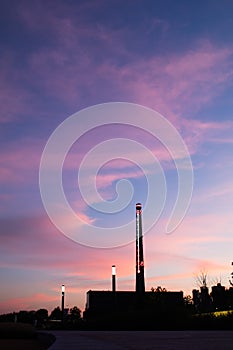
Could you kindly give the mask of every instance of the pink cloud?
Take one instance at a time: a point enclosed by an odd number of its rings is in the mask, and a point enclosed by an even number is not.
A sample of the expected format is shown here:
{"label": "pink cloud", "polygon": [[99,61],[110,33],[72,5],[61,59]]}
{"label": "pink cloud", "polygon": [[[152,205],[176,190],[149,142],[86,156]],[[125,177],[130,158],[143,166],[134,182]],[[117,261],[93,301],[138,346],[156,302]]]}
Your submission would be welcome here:
{"label": "pink cloud", "polygon": [[[37,80],[42,83],[41,88],[69,103],[82,100],[82,89],[87,90],[90,98],[97,98],[96,85],[108,86],[108,90],[119,96],[124,95],[133,102],[140,103],[154,108],[165,115],[168,119],[174,122],[176,126],[182,133],[192,153],[197,151],[199,141],[206,140],[206,136],[213,137],[212,131],[218,132],[228,126],[223,123],[199,122],[186,117],[194,113],[204,105],[210,104],[217,94],[221,94],[230,80],[232,73],[229,69],[229,59],[232,52],[228,49],[222,49],[214,47],[210,44],[201,44],[194,48],[192,52],[187,52],[181,56],[159,58],[155,57],[148,60],[146,65],[139,59],[132,64],[118,67],[109,62],[104,62],[102,65],[80,58],[78,66],[69,64],[69,69],[63,70],[65,59],[64,52],[42,52],[31,61],[32,69],[41,73]],[[107,75],[108,80],[104,79]]]}
{"label": "pink cloud", "polygon": [[228,197],[230,201],[229,202],[230,204],[233,194],[233,182],[226,182],[224,183],[220,183],[219,185],[214,187],[212,186],[205,190],[205,192],[201,194],[197,197],[197,195],[193,200],[196,202],[194,203],[199,203],[203,202],[220,200],[221,196],[226,201]]}
{"label": "pink cloud", "polygon": [[[186,215],[179,227],[170,235],[166,235],[165,233],[166,218],[161,219],[151,231],[146,236],[146,238],[149,242],[148,247],[149,251],[157,246],[156,241],[159,240],[159,249],[160,253],[167,253],[172,254],[174,251],[174,246],[180,245],[178,251],[190,258],[196,258],[190,254],[192,249],[194,252],[194,245],[200,243],[200,244],[204,243],[231,242],[233,239],[230,234],[230,230],[232,219],[231,213],[229,211],[221,212],[219,211],[218,213],[214,212],[195,216]],[[195,204],[199,205],[199,201]],[[223,231],[225,235],[221,235]]]}
{"label": "pink cloud", "polygon": [[[77,273],[80,277],[89,269],[90,276],[97,275],[104,273],[110,268],[109,264],[109,260],[112,256],[112,250],[107,250],[95,249],[82,246],[68,239],[57,230],[46,216],[27,219],[23,218],[17,219],[8,219],[1,220],[1,247],[3,250],[1,267],[16,266],[24,268],[44,270],[57,268],[68,273]],[[113,260],[119,262],[122,256],[127,256],[126,250],[122,248]],[[30,259],[30,265],[27,264]]]}
{"label": "pink cloud", "polygon": [[[124,276],[132,275],[134,271],[134,247],[132,246],[112,250],[94,249],[83,247],[71,241],[59,233],[47,218],[39,217],[38,218],[7,220],[1,220],[1,234],[0,238],[1,244],[1,268],[7,269],[9,275],[15,275],[15,269],[30,272],[30,279],[24,280],[23,287],[26,291],[27,297],[24,298],[21,289],[15,291],[19,298],[12,298],[2,290],[1,300],[5,300],[0,306],[2,310],[9,309],[6,311],[25,308],[48,307],[50,310],[60,302],[58,292],[59,284],[65,283],[67,287],[67,295],[69,305],[77,305],[82,308],[85,302],[85,294],[88,289],[111,289],[111,265],[116,263],[119,280],[119,286],[124,286],[124,282],[120,282]],[[34,288],[42,288],[41,293],[46,295],[46,290],[53,295],[47,297],[43,297],[34,295]],[[20,286],[22,285],[16,274],[13,281]],[[34,271],[35,281],[32,274]],[[41,279],[43,275],[43,284]]]}
{"label": "pink cloud", "polygon": [[[1,155],[0,160],[0,166],[1,170],[0,175],[0,182],[5,183],[15,183],[13,184],[29,183],[30,181],[34,181],[37,177],[43,146],[41,140],[34,140],[24,139],[23,141],[19,141],[9,144],[9,146],[0,150]],[[26,172],[27,176],[24,176]]]}
{"label": "pink cloud", "polygon": [[[110,273],[110,265],[114,263],[118,266],[119,278],[120,285],[124,288],[129,283],[122,279],[128,276],[131,284],[134,285],[134,246],[132,245],[119,249],[111,250],[101,250],[82,247],[72,242],[58,232],[46,217],[39,218],[2,221],[1,225],[2,231],[1,240],[3,267],[20,267],[30,269],[37,269],[41,271],[47,271],[55,268],[60,270],[64,275],[68,273],[72,282],[72,275],[79,277],[79,283],[89,289],[92,283],[84,283],[85,279],[94,280],[97,286],[101,284],[108,285],[108,280]],[[179,260],[185,268],[189,267],[190,277],[198,269],[200,265],[210,266],[211,270],[224,271],[221,254],[217,257],[215,263],[211,263],[209,253],[203,261],[203,255],[198,253],[198,246],[202,246],[214,244],[219,244],[224,242],[228,243],[232,241],[231,236],[221,236],[220,233],[229,231],[229,225],[231,222],[231,215],[227,213],[223,214],[219,213],[218,218],[214,215],[204,215],[196,217],[191,217],[187,216],[184,221],[176,232],[169,236],[155,233],[164,231],[162,225],[156,228],[150,233],[145,236],[145,255],[147,262],[147,269],[153,271],[160,270],[162,261],[166,265],[170,258],[170,262]],[[180,255],[174,256],[174,246]],[[154,278],[157,278],[154,271]],[[183,273],[187,272],[178,272],[178,274]],[[159,267],[155,265],[159,263]]]}
{"label": "pink cloud", "polygon": [[24,297],[11,298],[7,299],[3,302],[0,302],[0,307],[1,313],[16,312],[23,310],[27,310],[29,311],[33,310],[37,310],[41,308],[45,308],[50,310],[49,311],[54,307],[50,305],[54,305],[55,308],[59,302],[59,300],[57,296],[53,296],[40,293],[36,293],[38,294],[28,295]]}
{"label": "pink cloud", "polygon": [[[232,49],[217,47],[206,39],[201,40],[193,45],[193,49],[179,54],[171,54],[164,56],[155,55],[144,60],[126,48],[130,34],[127,28],[107,30],[104,26],[96,25],[88,28],[85,17],[81,15],[87,11],[93,11],[93,4],[82,4],[73,17],[68,4],[59,4],[55,8],[48,4],[45,11],[44,5],[37,3],[36,8],[31,6],[18,6],[17,11],[19,18],[26,27],[48,37],[53,41],[53,45],[39,48],[27,57],[29,64],[20,74],[13,68],[11,74],[19,74],[20,79],[26,74],[33,77],[33,83],[36,88],[42,90],[47,97],[54,97],[75,109],[92,102],[112,100],[115,95],[118,101],[123,99],[149,106],[164,114],[170,120],[176,122],[177,128],[182,127],[184,121],[180,118],[191,114],[205,104],[209,103],[226,88],[232,76],[232,71],[229,65]],[[156,18],[147,27],[148,32],[155,26],[159,26],[165,30],[169,24]],[[15,99],[19,93],[16,83],[11,83],[10,88],[7,92],[6,97],[12,95]],[[25,95],[25,99],[20,95],[19,101],[27,101],[30,106],[31,96],[28,89],[20,87]],[[123,65],[116,64],[114,57],[122,58]],[[91,38],[94,45],[87,47],[87,43]],[[9,86],[5,77],[3,86]],[[7,69],[13,66],[15,57]],[[10,111],[10,100],[6,104]],[[43,18],[43,27],[41,27],[41,18]],[[20,109],[26,108],[26,102]],[[101,89],[95,88],[100,85]]]}
{"label": "pink cloud", "polygon": [[[87,28],[83,22],[76,22],[71,18],[61,17],[57,13],[66,13],[69,7],[60,5],[55,12],[49,7],[47,12],[43,14],[45,28],[50,28],[49,34],[56,40],[53,47],[40,48],[28,57],[29,63],[27,75],[34,77],[34,83],[38,89],[42,89],[47,96],[52,96],[66,104],[76,108],[87,101],[103,100],[99,95],[99,90],[95,86],[101,86],[101,92],[105,101],[114,96],[149,106],[157,110],[174,123],[181,132],[188,144],[191,154],[197,152],[199,145],[206,137],[213,138],[212,130],[218,131],[212,123],[203,123],[192,120],[190,116],[202,106],[208,104],[227,87],[232,75],[229,62],[232,51],[230,49],[216,47],[207,40],[201,41],[193,46],[192,50],[177,54],[162,57],[156,56],[147,59],[146,63],[139,57],[133,57],[131,52],[126,50],[125,41],[125,29],[106,33],[105,28],[97,28],[93,29]],[[88,52],[84,50],[86,40],[91,37],[95,37],[105,50],[115,51],[115,55],[120,54],[127,58],[126,62],[131,62],[120,66],[116,65],[113,60],[108,59],[98,60],[93,60],[100,48],[92,47]],[[30,8],[18,10],[23,22],[33,30],[40,30],[39,12],[43,11],[43,6],[38,5],[38,13]],[[7,95],[17,96],[18,92],[16,83],[11,83]],[[27,89],[22,89],[25,93],[26,98],[30,97]],[[25,103],[19,109],[26,108]],[[5,105],[10,108],[10,101]],[[13,69],[13,74],[19,74]],[[218,139],[218,134],[213,135]],[[24,101],[24,97],[18,100]],[[5,85],[8,86],[5,78]],[[117,45],[112,45],[113,41]],[[72,55],[70,51],[72,46]]]}
{"label": "pink cloud", "polygon": [[[233,241],[230,227],[232,227],[232,217],[229,212],[223,213],[218,213],[198,215],[197,217],[187,215],[182,223],[176,231],[170,235],[163,234],[166,221],[160,220],[156,226],[148,233],[144,236],[145,260],[146,272],[148,281],[155,281],[157,284],[174,288],[183,289],[187,291],[195,287],[195,277],[203,268],[207,273],[211,281],[217,276],[222,276],[222,283],[228,286],[228,281],[231,271],[230,272],[231,252],[230,247]],[[213,249],[215,253],[213,259]]]}
{"label": "pink cloud", "polygon": [[[99,96],[95,86],[99,86],[107,99],[109,89],[112,96],[126,96],[127,99],[153,107],[163,113],[170,119],[176,120],[178,115],[187,111],[187,107],[191,109],[197,109],[203,104],[210,102],[223,88],[232,75],[228,62],[232,51],[225,48],[217,48],[207,40],[203,40],[194,45],[193,49],[184,53],[162,57],[156,56],[148,58],[146,62],[129,51],[125,42],[128,38],[127,28],[108,32],[103,28],[97,26],[88,29],[80,15],[80,21],[57,15],[62,11],[60,6],[54,14],[49,7],[47,13],[43,14],[45,27],[50,29],[50,34],[56,41],[55,47],[37,50],[30,58],[31,70],[37,77],[37,83],[50,95],[57,96],[64,101],[71,103],[76,103],[84,98],[82,91],[86,91],[92,100]],[[21,12],[23,20],[31,28],[39,30],[40,26],[39,15],[35,13],[31,15],[31,10],[27,9]],[[126,58],[126,62],[131,62],[120,66],[115,64],[113,58],[105,59],[110,56],[118,56]],[[94,45],[87,50],[85,44],[90,38],[95,38],[98,47]],[[101,56],[101,52],[110,53],[101,59],[92,59]],[[67,9],[65,5],[62,13],[66,13]],[[38,14],[42,11],[39,5]],[[160,24],[157,20],[156,25]]]}
{"label": "pink cloud", "polygon": [[[14,259],[8,260],[9,266],[14,265],[31,268],[46,269],[49,265],[51,269],[55,267],[64,269],[72,273],[83,274],[86,269],[92,269],[91,275],[95,274],[98,270],[100,274],[109,269],[108,262],[112,254],[111,250],[92,249],[78,245],[59,233],[47,218],[43,218],[8,220],[2,220],[1,225],[2,229],[1,240],[1,247],[4,248],[5,256],[14,256]],[[126,254],[123,249],[119,251],[119,257],[117,253],[114,261],[120,262],[122,255]],[[28,258],[31,262],[28,267]],[[101,260],[99,258],[101,254]]]}
{"label": "pink cloud", "polygon": [[121,171],[121,173],[115,174],[114,173],[110,174],[102,174],[97,176],[97,187],[100,188],[105,188],[113,184],[114,181],[121,179],[129,179],[142,177],[144,174],[140,171],[131,171],[123,170],[125,171]]}

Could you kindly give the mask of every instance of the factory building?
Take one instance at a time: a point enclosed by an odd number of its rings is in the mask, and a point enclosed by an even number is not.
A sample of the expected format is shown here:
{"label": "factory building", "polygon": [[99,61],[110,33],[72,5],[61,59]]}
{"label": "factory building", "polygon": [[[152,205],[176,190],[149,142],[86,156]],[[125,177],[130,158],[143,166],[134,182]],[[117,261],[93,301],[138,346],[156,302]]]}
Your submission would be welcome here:
{"label": "factory building", "polygon": [[178,307],[183,305],[183,291],[175,292],[169,292],[171,291],[161,292],[145,291],[144,264],[143,244],[142,221],[142,207],[141,203],[137,203],[136,206],[136,275],[136,284],[135,291],[120,291],[116,290],[116,268],[114,264],[112,267],[112,291],[102,291],[90,290],[87,292],[86,307],[84,315],[88,320],[89,317],[108,314],[115,312],[129,312],[144,305],[148,305],[154,301],[164,304],[171,307]]}

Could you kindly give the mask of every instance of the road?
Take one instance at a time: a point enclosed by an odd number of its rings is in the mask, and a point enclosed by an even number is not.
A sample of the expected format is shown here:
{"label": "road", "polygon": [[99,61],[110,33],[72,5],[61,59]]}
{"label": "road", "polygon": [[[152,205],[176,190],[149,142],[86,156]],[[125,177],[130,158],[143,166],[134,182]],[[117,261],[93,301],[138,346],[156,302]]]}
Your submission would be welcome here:
{"label": "road", "polygon": [[48,350],[95,350],[151,350],[155,349],[168,350],[205,350],[209,349],[214,350],[233,350],[233,331],[54,331],[53,334],[55,335],[56,339],[55,343]]}

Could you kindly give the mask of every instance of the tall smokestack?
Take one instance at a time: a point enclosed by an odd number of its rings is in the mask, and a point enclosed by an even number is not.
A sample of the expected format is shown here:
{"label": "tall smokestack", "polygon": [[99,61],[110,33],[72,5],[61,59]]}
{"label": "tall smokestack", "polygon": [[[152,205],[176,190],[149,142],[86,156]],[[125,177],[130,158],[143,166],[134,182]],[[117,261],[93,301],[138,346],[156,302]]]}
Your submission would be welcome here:
{"label": "tall smokestack", "polygon": [[137,203],[136,206],[136,292],[139,296],[143,296],[145,292],[144,269],[143,248],[143,244],[142,225],[142,207],[141,203]]}
{"label": "tall smokestack", "polygon": [[116,290],[116,266],[114,265],[112,265],[112,292],[115,292]]}

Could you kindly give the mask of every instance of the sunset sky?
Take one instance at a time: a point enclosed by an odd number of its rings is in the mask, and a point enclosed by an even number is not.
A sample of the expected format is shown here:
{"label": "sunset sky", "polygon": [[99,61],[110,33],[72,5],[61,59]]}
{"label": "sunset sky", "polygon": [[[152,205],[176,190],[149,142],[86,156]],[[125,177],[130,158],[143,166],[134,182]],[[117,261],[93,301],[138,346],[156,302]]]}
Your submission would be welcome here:
{"label": "sunset sky", "polygon": [[[0,6],[1,50],[0,91],[1,106],[0,171],[1,190],[0,195],[0,260],[1,278],[0,313],[46,308],[50,311],[60,304],[60,285],[66,285],[66,307],[77,305],[82,311],[85,306],[86,292],[90,289],[111,290],[111,265],[117,265],[117,289],[132,291],[135,287],[135,257],[134,230],[124,232],[116,244],[112,235],[112,230],[135,220],[135,203],[139,201],[144,205],[149,195],[147,181],[151,179],[155,182],[154,191],[160,193],[159,175],[163,169],[167,195],[161,215],[144,237],[146,288],[161,286],[171,290],[183,290],[186,296],[196,287],[195,277],[203,270],[208,274],[209,286],[219,282],[228,287],[233,261],[233,32],[233,2],[229,0],[176,1],[170,0],[47,0],[2,0]],[[78,237],[72,240],[59,230],[50,220],[42,202],[39,184],[39,172],[42,153],[49,138],[56,128],[70,116],[88,107],[109,102],[126,102],[144,106],[158,112],[175,127],[186,144],[192,161],[194,178],[193,193],[189,208],[182,222],[174,232],[166,234],[166,225],[176,200],[178,183],[175,161],[161,142],[148,132],[153,126],[145,119],[145,129],[119,123],[95,127],[81,136],[72,146],[65,159],[62,175],[64,191],[69,204],[82,223],[75,228]],[[126,179],[131,182],[133,193],[129,199],[128,192],[123,191],[124,209],[114,214],[96,211],[91,205],[99,204],[91,190],[91,179],[95,182],[102,200],[109,201],[110,207],[117,196],[119,180]],[[82,197],[78,182],[79,166],[88,152],[101,143],[119,139],[119,149],[110,143],[104,143],[109,161],[103,163],[102,154],[95,156],[84,174],[84,187],[90,191],[90,202],[86,203]],[[100,243],[86,241],[90,227],[99,228]],[[123,139],[136,141],[142,149],[124,147]],[[160,167],[155,168],[149,154],[155,156]],[[93,125],[99,122],[99,115],[92,114]],[[160,204],[158,197],[154,202],[155,213]],[[122,147],[125,152],[121,157],[115,155]],[[80,122],[80,131],[86,122],[84,117]],[[69,226],[65,212],[61,219]],[[105,238],[106,227],[110,231]],[[71,137],[64,133],[64,139]],[[92,177],[97,168],[97,175]]]}

